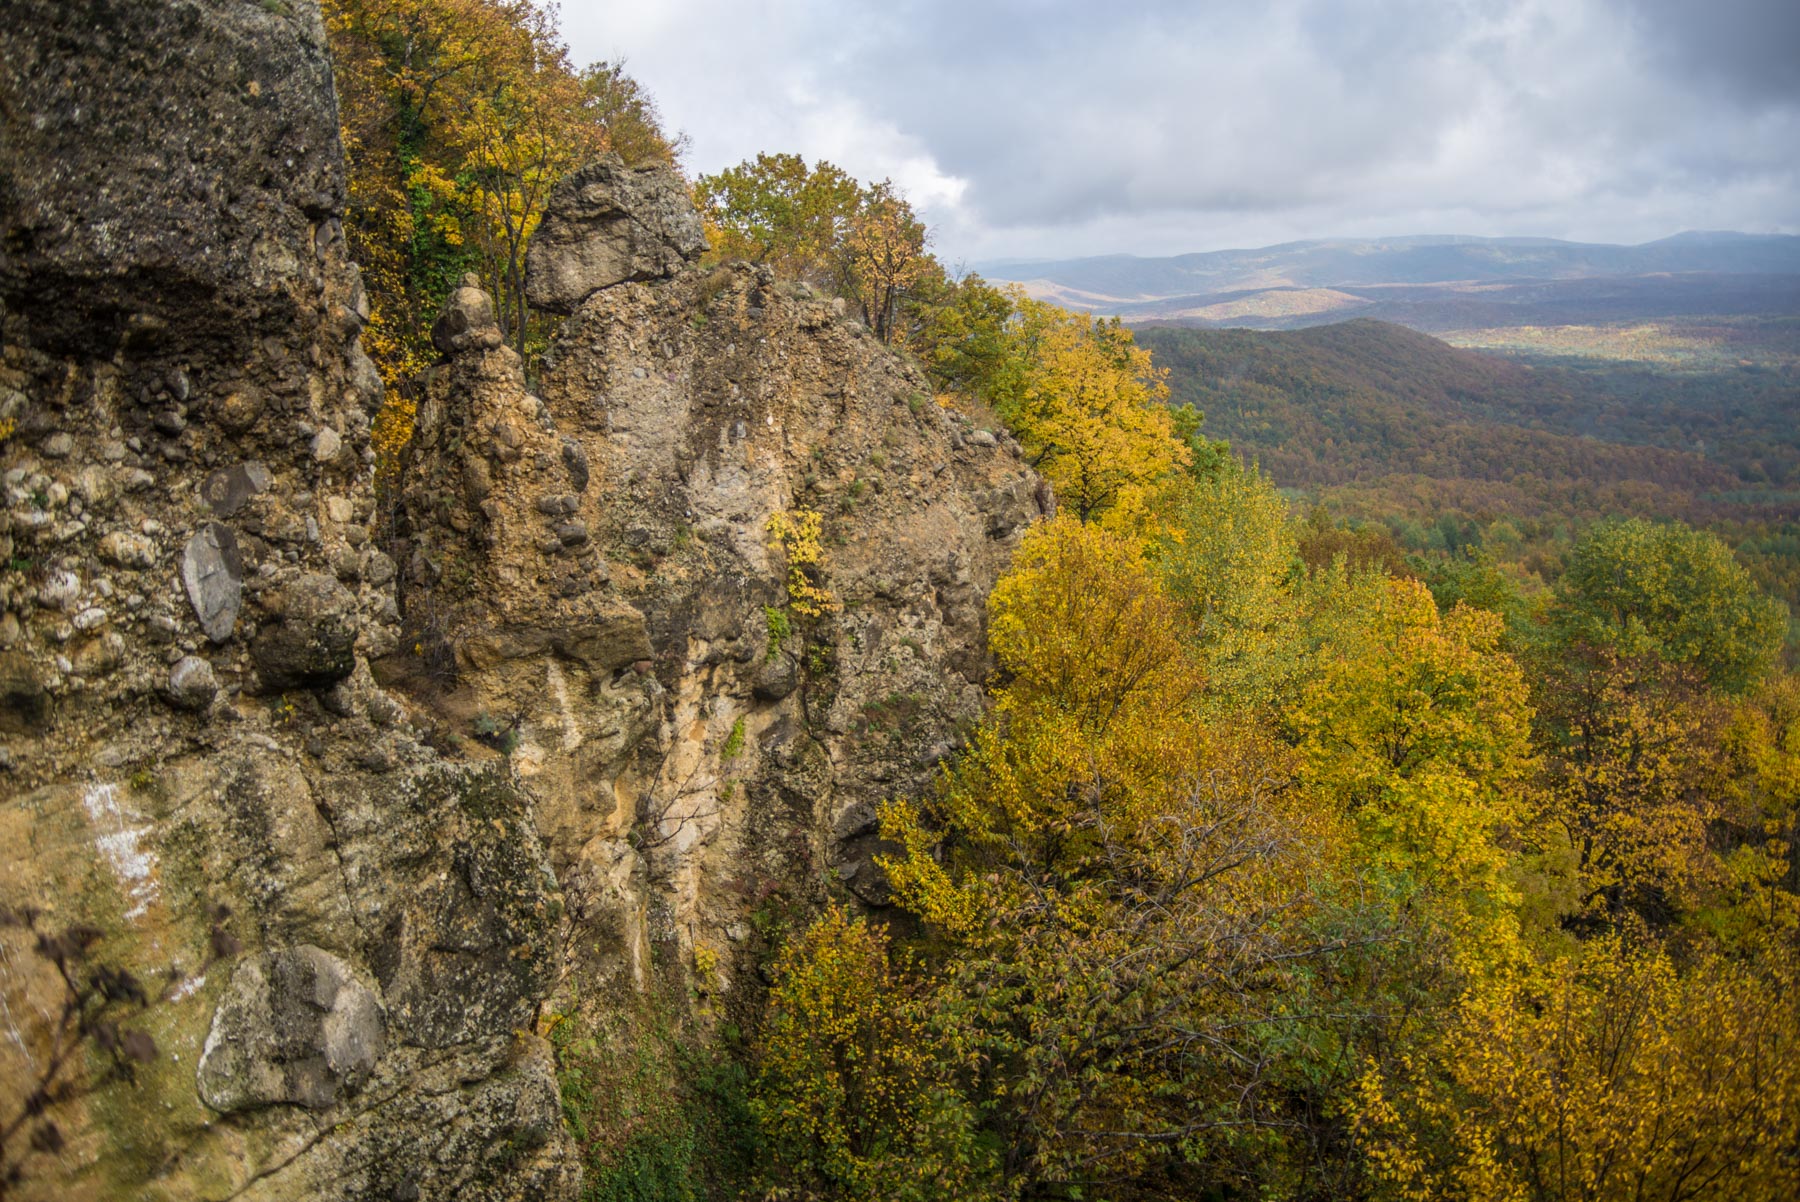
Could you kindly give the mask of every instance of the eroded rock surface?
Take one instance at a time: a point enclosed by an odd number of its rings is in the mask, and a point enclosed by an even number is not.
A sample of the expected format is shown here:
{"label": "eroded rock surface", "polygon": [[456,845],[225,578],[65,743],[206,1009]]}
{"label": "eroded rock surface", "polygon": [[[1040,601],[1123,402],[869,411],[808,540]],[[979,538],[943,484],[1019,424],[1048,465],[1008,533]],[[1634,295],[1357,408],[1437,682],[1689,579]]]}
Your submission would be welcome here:
{"label": "eroded rock surface", "polygon": [[598,290],[629,281],[651,281],[670,277],[701,256],[706,247],[703,227],[680,177],[662,166],[629,167],[614,154],[579,169],[558,184],[527,252],[527,297],[534,306],[568,314]]}
{"label": "eroded rock surface", "polygon": [[[369,309],[339,226],[345,180],[322,21],[314,0],[19,0],[0,22],[0,586],[0,848],[0,907],[38,906],[53,928],[82,923],[100,932],[92,954],[144,981],[150,1005],[123,1020],[158,1048],[131,1080],[92,1079],[54,1110],[64,1150],[30,1158],[11,1197],[73,1199],[573,1198],[580,1176],[560,1122],[552,1060],[535,1020],[556,979],[562,901],[525,797],[504,765],[450,762],[421,737],[428,724],[373,681],[367,663],[399,646],[394,562],[375,545],[367,431],[381,386],[358,341]],[[11,925],[0,930],[0,1115],[14,1115],[51,1059],[49,1023],[63,1001],[56,972]]]}
{"label": "eroded rock surface", "polygon": [[326,1109],[362,1085],[385,1049],[385,1017],[375,992],[358,980],[348,964],[318,947],[303,945],[243,959],[233,970],[229,985],[216,1011],[198,1067],[197,1082],[201,1097],[209,1107],[225,1113],[278,1103],[293,1103],[316,1109]]}
{"label": "eroded rock surface", "polygon": [[[139,1020],[159,1051],[133,1082],[102,1080],[61,1108],[66,1151],[35,1169],[22,1196],[82,1199],[574,1199],[581,1177],[561,1114],[545,1013],[658,989],[702,1026],[757,989],[755,907],[769,900],[886,902],[874,812],[882,798],[920,791],[985,702],[985,595],[1050,496],[1011,442],[938,405],[925,378],[831,303],[746,264],[700,270],[701,228],[678,176],[604,160],[564,181],[532,246],[530,295],[570,316],[534,391],[475,282],[448,299],[393,522],[376,520],[367,432],[382,386],[358,340],[369,306],[342,237],[343,171],[320,16],[314,0],[18,0],[0,35],[0,549],[0,847],[0,906],[36,905],[100,931],[97,954],[155,986]],[[0,931],[0,986],[10,1015],[56,1014],[61,980],[9,926]],[[13,1113],[49,1058],[48,1027],[28,1021],[0,1038],[0,1114]],[[774,519],[820,523],[816,548],[783,548]]]}
{"label": "eroded rock surface", "polygon": [[[744,934],[749,907],[773,891],[815,900],[846,892],[871,905],[887,900],[874,814],[883,798],[920,791],[985,702],[985,597],[1027,525],[1050,508],[1049,493],[1010,439],[968,437],[974,426],[934,400],[927,380],[829,302],[744,263],[641,283],[617,271],[565,290],[562,265],[615,254],[620,199],[594,200],[592,180],[617,178],[613,163],[559,188],[544,227],[562,240],[534,243],[531,286],[582,299],[556,341],[537,393],[528,390],[512,351],[471,345],[448,354],[420,407],[400,522],[407,639],[421,654],[385,663],[397,685],[437,699],[443,713],[509,724],[512,763],[536,795],[536,815],[583,936],[576,943],[584,988],[645,988],[656,964],[723,964],[701,988],[724,992],[743,979],[758,950]],[[789,594],[789,557],[772,535],[772,518],[820,515],[819,562],[799,566],[832,600],[812,615]],[[664,173],[654,223],[668,225],[674,176]]]}

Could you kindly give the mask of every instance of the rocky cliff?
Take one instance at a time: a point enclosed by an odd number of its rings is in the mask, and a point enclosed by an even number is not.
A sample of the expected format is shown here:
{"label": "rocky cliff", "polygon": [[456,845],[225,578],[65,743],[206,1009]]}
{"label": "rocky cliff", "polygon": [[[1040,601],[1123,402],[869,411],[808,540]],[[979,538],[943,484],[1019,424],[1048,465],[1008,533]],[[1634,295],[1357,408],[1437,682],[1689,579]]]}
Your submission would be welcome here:
{"label": "rocky cliff", "polygon": [[[614,159],[571,177],[555,194],[528,266],[536,298],[570,313],[534,392],[496,335],[487,298],[470,286],[457,293],[438,329],[446,356],[419,414],[399,531],[409,649],[383,671],[436,712],[504,733],[513,770],[527,781],[571,911],[583,925],[584,978],[644,985],[659,941],[675,960],[720,964],[719,990],[745,959],[749,900],[779,887],[817,894],[840,884],[871,904],[885,900],[881,872],[871,861],[878,801],[924,788],[958,731],[983,705],[985,596],[1025,526],[1050,502],[1013,442],[971,427],[932,400],[928,382],[828,302],[746,263],[696,270],[700,223],[672,173],[628,169]],[[817,515],[817,554],[782,545],[777,532]],[[796,602],[795,571],[819,599]]]}
{"label": "rocky cliff", "polygon": [[368,309],[342,237],[343,169],[322,26],[314,3],[20,0],[0,30],[0,483],[0,1125],[31,1109],[0,1152],[25,1198],[573,1198],[580,1173],[560,1119],[545,1004],[604,1006],[662,987],[693,1003],[698,1021],[752,987],[759,938],[746,918],[768,895],[883,899],[872,818],[877,800],[921,788],[983,698],[983,596],[1047,496],[1010,444],[936,406],[923,379],[828,303],[745,265],[698,270],[699,227],[674,176],[597,163],[560,187],[530,263],[533,300],[570,313],[543,377],[528,384],[477,286],[452,297],[397,505],[378,521],[366,434],[381,386],[358,341]]}

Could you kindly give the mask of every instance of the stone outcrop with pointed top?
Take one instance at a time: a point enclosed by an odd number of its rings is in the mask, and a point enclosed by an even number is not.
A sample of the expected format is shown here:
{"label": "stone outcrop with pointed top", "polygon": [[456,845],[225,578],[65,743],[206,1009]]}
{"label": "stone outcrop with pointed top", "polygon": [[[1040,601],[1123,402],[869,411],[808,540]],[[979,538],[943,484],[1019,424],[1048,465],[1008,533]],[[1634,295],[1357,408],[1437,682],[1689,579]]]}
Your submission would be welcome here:
{"label": "stone outcrop with pointed top", "polygon": [[[369,308],[339,225],[345,179],[323,25],[316,0],[17,0],[0,19],[0,840],[0,1123],[11,1119],[50,1068],[64,986],[10,916],[30,905],[52,931],[81,925],[99,933],[88,966],[130,971],[149,1004],[114,1008],[137,1064],[131,1078],[84,1071],[105,1061],[97,1047],[63,1062],[49,1112],[63,1151],[30,1154],[34,1123],[9,1136],[0,1169],[22,1172],[8,1197],[198,1199],[574,1198],[580,1173],[561,1124],[551,1052],[533,1023],[555,979],[562,908],[526,796],[502,766],[447,759],[428,742],[436,721],[376,684],[368,665],[400,647],[394,564],[378,544],[367,432],[381,389],[358,338]],[[480,343],[486,327],[473,319],[455,337]]]}

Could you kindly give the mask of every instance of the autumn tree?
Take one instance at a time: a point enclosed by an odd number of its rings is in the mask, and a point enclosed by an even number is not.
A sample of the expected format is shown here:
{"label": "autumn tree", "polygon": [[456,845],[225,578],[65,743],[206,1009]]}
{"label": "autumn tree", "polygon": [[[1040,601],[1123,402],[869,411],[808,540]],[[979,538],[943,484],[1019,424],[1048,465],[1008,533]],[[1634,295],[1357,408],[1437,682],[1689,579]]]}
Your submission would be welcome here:
{"label": "autumn tree", "polygon": [[884,935],[835,906],[784,947],[775,960],[767,1016],[757,1045],[755,1089],[751,1107],[772,1150],[772,1184],[836,1198],[979,1197],[990,1157],[976,1146],[974,1114],[959,1088],[960,1056],[933,1022],[933,1000],[925,980],[893,961]]}
{"label": "autumn tree", "polygon": [[1460,606],[1442,616],[1429,592],[1417,580],[1382,580],[1354,638],[1327,651],[1325,661],[1305,689],[1290,720],[1299,738],[1302,785],[1350,823],[1361,864],[1404,884],[1404,890],[1440,912],[1474,958],[1504,959],[1515,927],[1504,842],[1526,811],[1521,801],[1532,763],[1526,681],[1518,665],[1497,648],[1502,621],[1489,611]]}
{"label": "autumn tree", "polygon": [[856,302],[864,321],[883,343],[893,341],[904,302],[924,281],[942,275],[942,270],[926,249],[930,238],[927,228],[888,180],[866,188],[838,252],[840,285],[846,297]]}
{"label": "autumn tree", "polygon": [[1718,867],[1709,844],[1710,827],[1723,815],[1728,789],[1721,743],[1729,710],[1707,687],[1696,666],[1670,665],[1649,654],[1626,658],[1609,651],[1571,647],[1561,668],[1539,689],[1544,709],[1543,736],[1547,744],[1542,796],[1546,819],[1565,830],[1579,862],[1583,904],[1597,917],[1629,912],[1664,922],[1697,902],[1718,880]]}
{"label": "autumn tree", "polygon": [[1484,1202],[1591,1202],[1613,1198],[1652,1198],[1675,1202],[1719,1198],[1772,1202],[1800,1192],[1800,1165],[1792,1151],[1800,1142],[1800,996],[1790,955],[1759,966],[1708,955],[1683,970],[1660,950],[1608,937],[1536,974],[1495,980],[1470,991],[1444,1034],[1389,1073],[1370,1072],[1353,1102],[1376,1198]]}
{"label": "autumn tree", "polygon": [[1170,412],[1161,402],[1167,393],[1163,374],[1118,319],[1096,320],[1091,314],[1070,312],[1013,291],[1015,315],[1008,327],[1010,355],[984,384],[987,397],[1026,450],[1028,460],[1051,481],[1061,502],[1086,522],[1192,459],[1191,449],[1175,436]]}
{"label": "autumn tree", "polygon": [[1704,921],[1732,946],[1763,937],[1794,937],[1800,930],[1800,678],[1785,673],[1768,680],[1734,712],[1723,740],[1731,785],[1716,834],[1724,884]]}
{"label": "autumn tree", "polygon": [[1309,926],[1307,876],[1319,864],[1314,818],[1284,803],[1281,752],[1251,735],[1209,727],[1198,705],[1200,675],[1181,612],[1133,540],[1064,516],[1031,532],[990,603],[993,651],[1008,679],[993,713],[933,797],[884,809],[883,832],[903,849],[887,865],[898,897],[946,948],[941,1001],[993,1068],[994,1116],[1012,1184],[1129,1196],[1147,1181],[1201,1183],[1245,1174],[1288,1119],[1265,1043],[1294,1016],[1285,1012],[1299,968],[1336,946]]}
{"label": "autumn tree", "polygon": [[524,252],[550,190],[566,171],[610,149],[637,161],[673,161],[675,145],[661,133],[654,103],[616,62],[576,71],[559,36],[554,7],[525,0],[324,0],[350,174],[345,233],[363,274],[373,312],[363,342],[389,388],[388,409],[376,423],[377,450],[390,451],[409,434],[417,375],[436,357],[428,333],[444,300],[464,272],[475,271],[493,297],[503,329],[516,349],[525,352],[535,322],[523,291]]}

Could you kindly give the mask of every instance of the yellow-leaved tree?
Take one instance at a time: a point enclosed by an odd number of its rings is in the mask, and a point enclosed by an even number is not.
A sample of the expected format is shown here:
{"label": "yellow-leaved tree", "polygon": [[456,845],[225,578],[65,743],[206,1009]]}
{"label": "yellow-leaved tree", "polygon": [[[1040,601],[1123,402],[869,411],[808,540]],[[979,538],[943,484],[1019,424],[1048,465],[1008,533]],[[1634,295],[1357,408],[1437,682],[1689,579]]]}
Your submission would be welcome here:
{"label": "yellow-leaved tree", "polygon": [[1800,1193],[1800,992],[1791,945],[1762,965],[1705,955],[1680,970],[1665,952],[1608,936],[1535,974],[1484,981],[1466,995],[1442,1038],[1416,1048],[1389,1072],[1365,1075],[1352,1103],[1376,1198],[1417,1202],[1588,1202],[1625,1197],[1683,1202],[1730,1198],[1735,1202],[1777,1202]]}
{"label": "yellow-leaved tree", "polygon": [[1064,515],[1033,530],[990,600],[991,645],[1007,680],[988,719],[932,797],[885,806],[882,831],[902,849],[886,863],[898,902],[923,919],[942,957],[938,1003],[987,1065],[992,1125],[1012,1187],[1065,1192],[1135,1181],[1241,1182],[1253,1178],[1293,1116],[1284,1110],[1290,1094],[1273,1080],[1268,1044],[1291,1029],[1295,981],[1337,946],[1311,925],[1309,882],[1328,854],[1312,815],[1287,803],[1282,752],[1248,730],[1212,727],[1199,705],[1202,677],[1182,612],[1135,541]]}
{"label": "yellow-leaved tree", "polygon": [[1527,810],[1521,798],[1533,764],[1529,736],[1531,714],[1522,670],[1498,648],[1502,620],[1490,611],[1461,606],[1442,616],[1428,590],[1418,581],[1389,578],[1372,590],[1353,637],[1330,650],[1290,717],[1301,756],[1300,778],[1307,790],[1351,824],[1362,864],[1434,909],[1458,933],[1467,957],[1505,959],[1511,952],[1516,897],[1505,876],[1509,857],[1503,841]]}
{"label": "yellow-leaved tree", "polygon": [[1189,462],[1193,451],[1176,433],[1166,399],[1165,370],[1154,367],[1148,351],[1136,346],[1130,330],[1116,319],[1096,321],[1090,314],[1070,312],[1013,291],[1016,315],[1009,327],[1010,356],[985,384],[985,395],[1024,447],[1029,461],[1051,482],[1061,503],[1085,523]]}
{"label": "yellow-leaved tree", "polygon": [[750,1106],[772,1151],[771,1196],[794,1196],[870,1199],[945,1197],[978,1198],[990,1176],[991,1153],[976,1144],[973,1115],[956,1082],[961,1059],[934,1019],[933,997],[919,973],[894,964],[884,935],[834,906],[785,946],[775,960],[768,1010],[756,1051],[756,1088]]}

